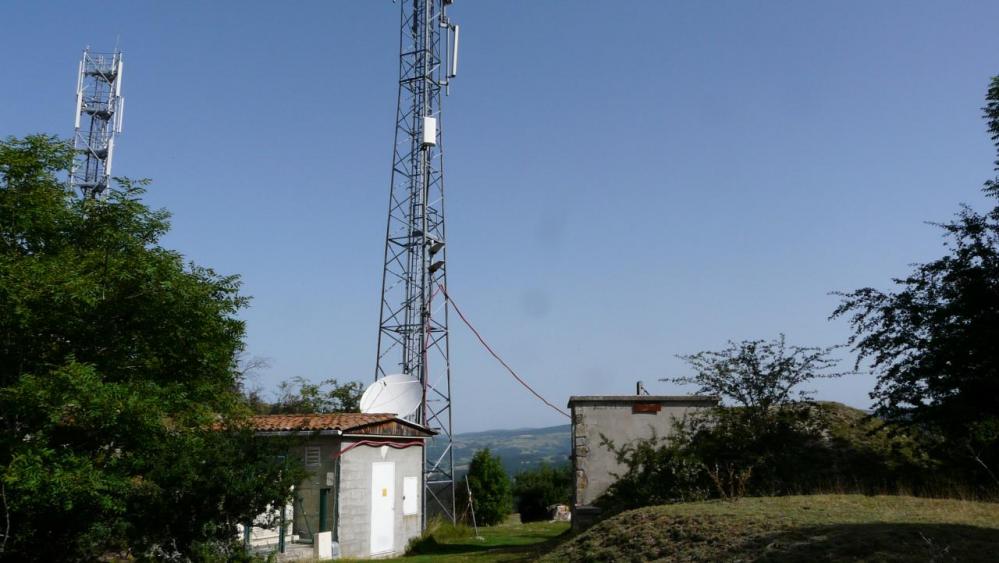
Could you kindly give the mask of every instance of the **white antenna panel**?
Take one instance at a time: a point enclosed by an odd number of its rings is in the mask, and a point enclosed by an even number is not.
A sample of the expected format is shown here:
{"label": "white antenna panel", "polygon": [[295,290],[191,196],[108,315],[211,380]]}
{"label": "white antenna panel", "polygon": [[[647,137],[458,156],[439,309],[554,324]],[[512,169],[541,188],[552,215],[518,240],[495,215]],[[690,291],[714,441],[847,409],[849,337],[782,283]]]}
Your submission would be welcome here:
{"label": "white antenna panel", "polygon": [[79,65],[78,74],[77,92],[82,94],[84,87],[84,63],[81,61]]}
{"label": "white antenna panel", "polygon": [[458,61],[458,52],[460,32],[460,26],[456,24],[453,27],[453,51],[451,59],[450,77],[457,77]]}
{"label": "white antenna panel", "polygon": [[437,131],[437,120],[433,117],[423,117],[422,145],[427,146],[432,146],[436,145]]}
{"label": "white antenna panel", "polygon": [[120,97],[121,95],[122,78],[123,72],[123,62],[119,56],[115,81],[116,94],[115,92],[116,97]]}
{"label": "white antenna panel", "polygon": [[121,97],[118,102],[118,106],[116,109],[116,113],[115,118],[116,122],[115,129],[117,133],[122,133],[123,129],[123,116],[124,112],[125,98]]}
{"label": "white antenna panel", "polygon": [[82,99],[83,93],[82,88],[77,91],[77,93],[75,119],[75,129],[79,130],[80,126],[82,103]]}
{"label": "white antenna panel", "polygon": [[113,154],[114,142],[114,137],[112,136],[108,141],[106,154],[105,167],[104,174],[106,178],[111,178],[111,171]]}

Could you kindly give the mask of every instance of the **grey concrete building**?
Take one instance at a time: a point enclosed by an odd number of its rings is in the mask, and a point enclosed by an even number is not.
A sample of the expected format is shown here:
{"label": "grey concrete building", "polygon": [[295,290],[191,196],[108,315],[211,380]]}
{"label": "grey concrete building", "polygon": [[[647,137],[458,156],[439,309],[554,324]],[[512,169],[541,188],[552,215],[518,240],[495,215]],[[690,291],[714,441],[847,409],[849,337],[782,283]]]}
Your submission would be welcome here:
{"label": "grey concrete building", "polygon": [[626,469],[604,443],[605,438],[618,447],[636,440],[656,436],[667,439],[673,432],[674,421],[700,410],[716,406],[719,398],[708,396],[668,396],[630,395],[626,396],[572,396],[568,404],[572,417],[572,449],[571,456],[575,485],[573,490],[572,517],[573,528],[578,530],[586,527],[598,517],[600,511],[593,503],[616,479],[614,475],[623,473]]}
{"label": "grey concrete building", "polygon": [[[403,554],[408,541],[421,533],[423,502],[423,451],[426,439],[433,435],[430,430],[390,414],[339,413],[335,414],[265,415],[252,417],[253,428],[258,436],[301,436],[303,441],[291,450],[290,455],[300,456],[310,474],[295,490],[295,499],[290,511],[286,511],[285,537],[293,543],[311,543],[317,533],[329,531],[342,556],[352,558],[385,557]],[[267,531],[253,528],[253,535],[270,538]],[[281,542],[286,551],[295,547]],[[275,541],[282,534],[271,531]]]}

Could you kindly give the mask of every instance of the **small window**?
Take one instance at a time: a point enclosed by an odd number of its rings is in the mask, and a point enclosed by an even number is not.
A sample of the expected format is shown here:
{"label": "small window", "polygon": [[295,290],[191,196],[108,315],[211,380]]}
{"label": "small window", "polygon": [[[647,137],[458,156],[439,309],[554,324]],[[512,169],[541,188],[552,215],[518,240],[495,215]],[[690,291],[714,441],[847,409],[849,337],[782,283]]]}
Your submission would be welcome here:
{"label": "small window", "polygon": [[305,447],[305,466],[311,468],[319,467],[321,463],[320,448],[318,447]]}
{"label": "small window", "polygon": [[403,498],[403,515],[414,515],[418,513],[418,503],[419,499],[418,494],[418,484],[419,482],[417,477],[404,477]]}

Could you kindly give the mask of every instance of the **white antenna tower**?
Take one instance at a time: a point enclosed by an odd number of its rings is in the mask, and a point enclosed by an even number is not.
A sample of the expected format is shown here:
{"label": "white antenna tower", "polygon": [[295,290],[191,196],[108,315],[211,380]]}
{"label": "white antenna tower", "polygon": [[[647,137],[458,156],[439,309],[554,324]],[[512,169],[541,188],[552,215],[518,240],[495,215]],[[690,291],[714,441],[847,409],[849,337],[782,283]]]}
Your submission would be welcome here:
{"label": "white antenna tower", "polygon": [[74,158],[69,181],[72,188],[79,189],[83,197],[99,197],[110,184],[113,155],[116,137],[122,130],[124,99],[121,93],[123,66],[122,54],[117,48],[113,54],[93,54],[88,47],[84,51],[79,66],[75,109]]}

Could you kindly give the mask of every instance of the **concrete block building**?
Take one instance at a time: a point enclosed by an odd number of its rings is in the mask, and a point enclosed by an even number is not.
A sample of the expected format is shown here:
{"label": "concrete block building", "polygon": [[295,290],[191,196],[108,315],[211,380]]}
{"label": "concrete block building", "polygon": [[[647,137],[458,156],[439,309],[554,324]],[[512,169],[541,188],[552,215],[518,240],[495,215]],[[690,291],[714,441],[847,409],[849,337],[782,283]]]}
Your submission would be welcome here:
{"label": "concrete block building", "polygon": [[287,538],[280,544],[288,551],[287,540],[299,544],[310,544],[319,532],[330,532],[342,556],[351,558],[388,557],[402,554],[409,540],[421,533],[423,513],[423,451],[426,439],[434,435],[429,429],[389,414],[338,413],[330,414],[260,415],[251,420],[257,436],[298,436],[303,440],[291,450],[290,455],[300,456],[310,474],[296,489],[294,502],[285,515],[285,523],[278,531],[253,528],[249,541],[258,545],[263,538]]}
{"label": "concrete block building", "polygon": [[669,396],[629,395],[625,396],[572,396],[568,404],[572,418],[572,446],[571,456],[574,479],[572,510],[572,524],[574,529],[583,529],[598,518],[600,511],[593,503],[616,479],[614,475],[625,473],[626,467],[616,461],[616,457],[604,443],[604,437],[618,447],[637,440],[653,437],[668,438],[674,431],[674,422],[697,411],[718,406],[718,397],[704,396]]}

